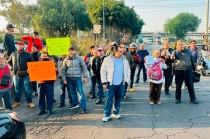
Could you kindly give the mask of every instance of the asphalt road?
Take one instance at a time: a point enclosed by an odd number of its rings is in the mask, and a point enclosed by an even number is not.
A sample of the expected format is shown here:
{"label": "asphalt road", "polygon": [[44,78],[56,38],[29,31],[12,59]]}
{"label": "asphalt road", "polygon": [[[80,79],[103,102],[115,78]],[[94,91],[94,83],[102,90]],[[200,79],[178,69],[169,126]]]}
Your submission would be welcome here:
{"label": "asphalt road", "polygon": [[[161,96],[162,105],[149,105],[149,84],[141,82],[134,87],[134,93],[127,92],[128,99],[122,101],[121,109],[122,119],[113,119],[106,123],[102,122],[104,103],[100,105],[95,104],[96,99],[92,100],[88,94],[89,88],[89,83],[84,84],[84,90],[87,95],[87,104],[88,114],[80,114],[80,109],[70,110],[69,109],[68,99],[66,99],[66,106],[62,108],[57,108],[56,106],[59,100],[59,89],[58,82],[56,82],[55,89],[55,99],[58,101],[54,104],[53,115],[49,116],[47,115],[37,116],[38,108],[37,97],[33,97],[33,101],[36,105],[36,109],[30,109],[25,102],[25,97],[23,97],[21,106],[13,110],[19,114],[23,121],[25,121],[27,130],[27,139],[101,139],[176,139],[210,139],[210,134],[210,76],[202,77],[200,82],[195,84],[195,91],[199,104],[197,105],[190,103],[190,101],[187,89],[182,90],[182,104],[175,104],[175,96],[174,94],[175,90],[173,87],[170,91],[170,95],[165,95],[163,90]],[[144,47],[151,52],[155,49],[159,49],[159,46],[154,46],[153,45]]]}

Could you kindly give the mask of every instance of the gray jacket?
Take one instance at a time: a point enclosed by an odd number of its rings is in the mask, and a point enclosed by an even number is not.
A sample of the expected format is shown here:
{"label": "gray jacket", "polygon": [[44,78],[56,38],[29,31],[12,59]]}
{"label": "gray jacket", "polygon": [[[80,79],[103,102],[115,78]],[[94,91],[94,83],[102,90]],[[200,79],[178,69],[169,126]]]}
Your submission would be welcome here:
{"label": "gray jacket", "polygon": [[[102,83],[106,83],[109,82],[111,86],[112,84],[113,77],[114,71],[114,63],[113,54],[110,55],[104,59],[103,63],[102,64],[100,74],[101,72],[101,79]],[[123,55],[123,63],[124,71],[123,69],[124,73],[124,79],[123,77],[124,82],[125,82],[129,83],[130,79],[130,71],[131,73],[129,66],[128,61]]]}
{"label": "gray jacket", "polygon": [[64,59],[62,66],[61,71],[62,80],[66,80],[67,76],[68,77],[72,78],[71,77],[75,78],[82,77],[83,74],[83,77],[88,77],[88,74],[86,65],[84,61],[81,57],[76,54],[75,55],[72,60],[68,55],[68,57]]}
{"label": "gray jacket", "polygon": [[172,54],[173,55],[175,56],[174,65],[174,69],[177,70],[187,70],[191,68],[191,69],[195,70],[195,66],[196,67],[194,62],[193,59],[193,58],[190,52],[186,49],[185,49],[181,51],[175,50],[173,51]]}

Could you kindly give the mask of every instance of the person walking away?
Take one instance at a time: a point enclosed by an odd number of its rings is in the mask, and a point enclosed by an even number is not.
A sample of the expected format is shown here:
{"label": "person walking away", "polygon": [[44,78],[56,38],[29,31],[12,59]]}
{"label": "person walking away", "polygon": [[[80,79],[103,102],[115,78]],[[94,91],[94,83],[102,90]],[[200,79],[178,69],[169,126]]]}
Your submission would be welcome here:
{"label": "person walking away", "polygon": [[106,100],[104,110],[104,117],[101,121],[106,122],[110,120],[112,112],[113,100],[114,98],[114,105],[115,111],[114,111],[112,116],[118,119],[122,118],[121,117],[120,112],[120,107],[123,93],[124,93],[125,88],[125,84],[129,83],[130,79],[130,69],[128,61],[123,55],[124,50],[118,46],[117,45],[113,51],[113,54],[111,54],[107,57],[104,60],[102,64],[100,74],[101,72],[101,79],[104,89],[108,89],[106,96]]}
{"label": "person walking away", "polygon": [[148,75],[150,79],[150,104],[153,105],[154,103],[161,104],[160,98],[161,92],[161,90],[162,84],[164,80],[163,69],[166,69],[167,67],[167,65],[166,65],[164,60],[162,58],[158,58],[160,57],[160,52],[159,50],[155,50],[153,53],[154,60],[154,64],[152,65],[146,65],[146,67],[148,70]]}
{"label": "person walking away", "polygon": [[198,104],[198,102],[197,102],[194,90],[193,75],[193,73],[196,69],[196,65],[195,65],[193,57],[187,48],[184,47],[183,44],[182,40],[178,40],[177,43],[177,50],[174,50],[172,54],[171,58],[174,59],[175,76],[176,88],[175,94],[176,102],[174,103],[178,104],[181,103],[181,88],[184,80],[187,87],[189,93],[190,99],[190,101],[194,104]]}
{"label": "person walking away", "polygon": [[12,25],[13,24],[8,24],[6,27],[7,32],[4,36],[3,45],[3,47],[5,51],[4,53],[5,53],[6,60],[8,60],[10,56],[16,49],[14,41],[14,34],[13,36],[14,28],[17,28]]}
{"label": "person walking away", "polygon": [[[121,49],[122,47],[124,57],[127,59],[129,64],[130,70],[134,68],[135,67],[135,63],[133,58],[131,54],[127,52],[126,47],[127,46],[123,43],[121,43],[120,46]],[[125,84],[125,88],[123,96],[124,100],[125,99],[127,98],[126,93],[128,85],[129,84]]]}
{"label": "person walking away", "polygon": [[2,105],[3,103],[5,109],[7,109],[12,110],[11,99],[11,76],[9,67],[5,63],[4,55],[2,54],[0,54],[0,81],[1,79],[0,88],[0,101],[2,101]]}
{"label": "person walking away", "polygon": [[130,88],[130,92],[133,92],[133,86],[135,73],[137,65],[140,64],[140,56],[136,53],[137,49],[137,47],[135,43],[132,43],[129,48],[130,50],[130,54],[131,54],[133,58],[135,63],[134,64],[133,68],[131,70],[131,77]]}
{"label": "person walking away", "polygon": [[210,53],[208,50],[208,46],[206,45],[204,45],[201,52],[202,58],[203,58],[205,63],[207,64],[209,72],[208,70],[209,74],[210,72],[210,63],[209,59]]}
{"label": "person walking away", "polygon": [[26,100],[28,102],[28,106],[31,108],[34,108],[35,106],[32,102],[32,95],[31,84],[29,78],[28,71],[27,62],[33,62],[33,58],[32,57],[29,53],[24,51],[24,43],[20,41],[16,44],[18,45],[17,51],[13,52],[10,56],[9,61],[8,59],[8,64],[12,67],[13,73],[14,74],[13,77],[15,92],[15,103],[11,106],[14,108],[18,107],[20,105],[21,95],[21,89],[24,88]]}
{"label": "person walking away", "polygon": [[147,74],[144,62],[144,58],[148,55],[149,55],[149,52],[148,51],[144,49],[144,45],[142,44],[140,44],[140,50],[137,51],[137,53],[140,57],[141,58],[140,63],[138,66],[138,71],[136,77],[136,82],[134,83],[139,83],[140,77],[140,73],[143,68],[143,81],[146,82],[147,80]]}
{"label": "person walking away", "polygon": [[39,39],[39,35],[37,31],[34,31],[32,36],[23,36],[22,39],[24,41],[28,41],[27,52],[31,53],[32,51],[32,46],[35,46],[37,49],[39,53],[41,51],[43,46],[42,47],[42,42],[40,38]]}
{"label": "person walking away", "polygon": [[[39,84],[39,89],[40,89],[38,98],[39,106],[40,111],[36,114],[39,115],[41,115],[45,113],[45,107],[48,111],[48,115],[51,115],[52,114],[53,104],[53,94],[54,86],[54,82],[53,80],[51,81],[40,81]],[[41,61],[50,61],[50,58],[48,53],[46,52],[42,52],[41,55]],[[56,68],[51,70],[55,70],[56,73],[57,68],[55,67]]]}
{"label": "person walking away", "polygon": [[76,50],[74,47],[70,47],[69,50],[69,54],[65,60],[64,58],[63,64],[61,70],[62,79],[64,83],[64,84],[68,84],[72,98],[72,105],[68,108],[71,109],[78,108],[79,106],[79,104],[77,94],[77,90],[81,97],[80,100],[80,107],[82,108],[82,112],[83,114],[87,113],[86,102],[86,97],[83,90],[82,79],[81,79],[83,76],[83,82],[86,83],[87,81],[88,73],[86,65],[84,61],[81,57],[76,54]]}
{"label": "person walking away", "polygon": [[163,47],[164,48],[160,49],[161,56],[164,60],[165,58],[165,62],[167,66],[167,67],[168,68],[164,69],[165,85],[165,95],[169,95],[169,90],[172,80],[172,66],[173,60],[171,60],[171,55],[173,51],[172,47],[171,49],[170,46],[170,42],[168,41],[164,41]]}
{"label": "person walking away", "polygon": [[[34,61],[36,62],[40,60],[40,55],[41,55],[38,51],[37,47],[36,46],[32,46],[32,48],[31,55]],[[38,82],[35,81],[31,82],[33,94],[34,96],[38,95],[37,88],[37,83]]]}

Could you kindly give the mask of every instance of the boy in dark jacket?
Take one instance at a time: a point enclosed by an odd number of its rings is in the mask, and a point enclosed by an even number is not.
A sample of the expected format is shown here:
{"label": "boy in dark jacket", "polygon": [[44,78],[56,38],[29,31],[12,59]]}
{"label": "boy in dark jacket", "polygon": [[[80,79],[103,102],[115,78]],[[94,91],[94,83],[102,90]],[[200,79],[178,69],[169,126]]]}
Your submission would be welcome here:
{"label": "boy in dark jacket", "polygon": [[[33,59],[35,62],[39,61],[40,57],[40,52],[39,54],[38,50],[36,46],[32,46],[32,48],[31,55]],[[36,96],[34,95],[38,95],[37,90],[37,82],[35,81],[30,83],[33,85],[32,86],[33,95]]]}

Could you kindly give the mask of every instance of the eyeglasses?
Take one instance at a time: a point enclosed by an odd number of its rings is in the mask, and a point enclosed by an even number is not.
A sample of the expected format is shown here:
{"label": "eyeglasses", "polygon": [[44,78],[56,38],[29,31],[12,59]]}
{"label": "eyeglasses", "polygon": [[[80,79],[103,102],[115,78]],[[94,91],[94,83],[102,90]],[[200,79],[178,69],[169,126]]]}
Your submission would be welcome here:
{"label": "eyeglasses", "polygon": [[119,47],[122,48],[126,48],[124,47]]}

